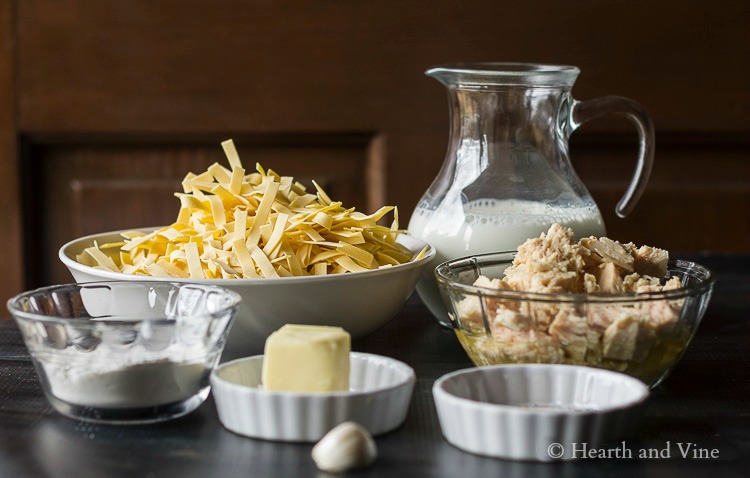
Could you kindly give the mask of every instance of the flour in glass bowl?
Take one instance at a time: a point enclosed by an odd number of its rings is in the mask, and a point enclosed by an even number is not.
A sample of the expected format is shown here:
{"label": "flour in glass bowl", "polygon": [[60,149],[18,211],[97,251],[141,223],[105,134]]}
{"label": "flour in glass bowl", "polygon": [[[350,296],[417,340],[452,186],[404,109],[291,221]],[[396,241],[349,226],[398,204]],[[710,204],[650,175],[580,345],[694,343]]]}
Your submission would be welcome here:
{"label": "flour in glass bowl", "polygon": [[136,408],[157,406],[183,401],[195,395],[201,389],[207,386],[210,369],[205,360],[206,354],[190,350],[190,354],[182,347],[174,345],[159,351],[143,350],[136,354],[132,349],[127,354],[101,348],[85,354],[85,362],[82,358],[80,350],[68,349],[49,354],[41,354],[37,356],[44,370],[52,395],[65,402],[76,405],[104,408]]}

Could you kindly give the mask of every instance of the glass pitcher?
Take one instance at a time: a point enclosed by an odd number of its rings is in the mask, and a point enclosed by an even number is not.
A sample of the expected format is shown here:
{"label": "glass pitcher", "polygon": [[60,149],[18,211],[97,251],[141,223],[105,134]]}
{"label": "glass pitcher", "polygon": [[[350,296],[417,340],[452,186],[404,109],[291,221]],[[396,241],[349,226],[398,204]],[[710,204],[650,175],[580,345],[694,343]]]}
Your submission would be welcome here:
{"label": "glass pitcher", "polygon": [[[445,160],[438,175],[421,199],[412,215],[408,228],[409,233],[433,245],[438,250],[433,267],[446,260],[479,253],[514,250],[528,238],[537,236],[556,222],[573,228],[577,238],[605,234],[605,227],[598,207],[570,164],[567,139],[582,123],[604,114],[623,114],[634,122],[638,130],[640,146],[635,174],[615,210],[621,218],[630,212],[646,186],[653,160],[654,134],[650,118],[641,106],[627,98],[611,96],[580,102],[572,98],[571,89],[580,71],[575,66],[503,63],[440,65],[425,72],[448,87],[450,110],[450,140]],[[419,295],[441,324],[451,326],[430,266],[417,287]]]}

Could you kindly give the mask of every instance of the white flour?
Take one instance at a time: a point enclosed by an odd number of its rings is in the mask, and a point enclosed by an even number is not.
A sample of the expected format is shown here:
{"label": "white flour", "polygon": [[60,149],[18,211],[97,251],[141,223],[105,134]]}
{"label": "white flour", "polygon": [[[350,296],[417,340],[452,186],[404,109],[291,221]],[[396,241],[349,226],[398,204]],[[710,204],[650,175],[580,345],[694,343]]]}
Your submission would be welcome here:
{"label": "white flour", "polygon": [[53,395],[61,400],[76,405],[109,408],[131,408],[157,406],[184,400],[196,394],[199,389],[207,385],[207,376],[210,370],[202,359],[204,355],[193,351],[189,356],[175,346],[156,352],[144,350],[141,354],[121,354],[116,351],[100,348],[85,354],[76,350],[57,351],[53,357],[40,357]]}

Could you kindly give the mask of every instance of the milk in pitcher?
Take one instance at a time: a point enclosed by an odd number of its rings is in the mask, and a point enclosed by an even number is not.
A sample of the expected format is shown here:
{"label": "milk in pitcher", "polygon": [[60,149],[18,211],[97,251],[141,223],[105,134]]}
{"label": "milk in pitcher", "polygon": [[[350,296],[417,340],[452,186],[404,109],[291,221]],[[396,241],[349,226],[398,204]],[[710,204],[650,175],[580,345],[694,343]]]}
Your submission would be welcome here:
{"label": "milk in pitcher", "polygon": [[432,211],[419,207],[413,213],[408,228],[410,234],[423,239],[437,249],[437,255],[425,272],[423,278],[417,286],[418,293],[429,309],[444,326],[450,323],[434,277],[434,268],[444,261],[466,256],[492,252],[513,251],[529,238],[537,237],[555,222],[573,228],[577,238],[605,235],[605,227],[599,211],[595,204],[573,207],[546,204],[538,202],[512,199],[508,200],[483,199],[463,204],[463,216],[452,214],[442,217],[441,211]]}

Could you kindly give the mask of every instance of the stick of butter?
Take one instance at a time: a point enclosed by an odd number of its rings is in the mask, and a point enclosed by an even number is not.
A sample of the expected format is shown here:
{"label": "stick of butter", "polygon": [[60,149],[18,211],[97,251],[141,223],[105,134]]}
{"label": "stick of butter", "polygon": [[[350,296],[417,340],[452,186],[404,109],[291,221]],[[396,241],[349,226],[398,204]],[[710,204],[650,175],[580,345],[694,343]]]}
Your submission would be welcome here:
{"label": "stick of butter", "polygon": [[337,327],[287,324],[269,336],[265,344],[262,378],[263,385],[266,390],[308,392],[348,391],[349,387],[350,361],[349,357],[351,344],[350,335],[343,328]]}

